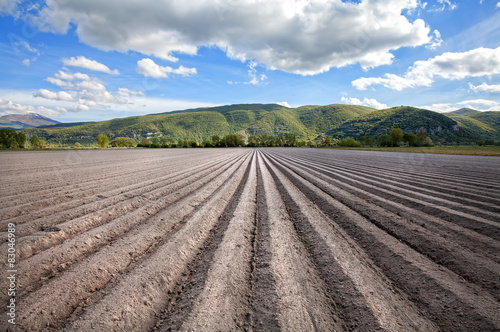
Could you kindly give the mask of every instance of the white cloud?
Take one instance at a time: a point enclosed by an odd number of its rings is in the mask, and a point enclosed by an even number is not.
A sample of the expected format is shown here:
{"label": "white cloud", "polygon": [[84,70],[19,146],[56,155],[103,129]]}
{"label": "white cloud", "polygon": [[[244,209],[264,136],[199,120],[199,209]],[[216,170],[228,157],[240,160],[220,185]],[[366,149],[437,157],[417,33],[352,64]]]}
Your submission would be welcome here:
{"label": "white cloud", "polygon": [[37,113],[49,117],[56,117],[61,113],[58,111],[41,106],[36,107],[29,105],[24,105],[10,101],[0,99],[0,115],[17,114],[23,114],[29,112]]}
{"label": "white cloud", "polygon": [[264,83],[267,78],[268,77],[264,74],[260,74],[260,76],[257,72],[256,66],[258,65],[257,62],[251,61],[248,66],[248,75],[250,76],[251,80],[247,82],[245,82],[245,84],[258,85],[264,84]]}
{"label": "white cloud", "polygon": [[181,65],[178,69],[174,69],[168,66],[161,66],[155,63],[152,59],[148,58],[143,59],[138,61],[136,71],[141,74],[147,77],[160,78],[165,78],[172,74],[177,74],[183,76],[189,76],[197,74],[196,68],[187,68]]}
{"label": "white cloud", "polygon": [[90,109],[87,105],[81,104],[78,105],[74,106],[71,109],[72,112],[84,112],[89,110]]}
{"label": "white cloud", "polygon": [[431,42],[425,47],[433,50],[442,45],[443,40],[442,40],[440,32],[438,30],[434,30],[433,32],[433,36]]}
{"label": "white cloud", "polygon": [[131,95],[138,96],[142,96],[145,94],[141,91],[134,91],[127,88],[119,88],[118,90],[118,94],[124,97],[130,97]]}
{"label": "white cloud", "polygon": [[0,0],[0,13],[4,12],[9,13],[11,13],[14,9],[17,4],[17,1],[7,0]]}
{"label": "white cloud", "polygon": [[469,100],[455,103],[447,103],[435,104],[428,106],[422,106],[421,108],[427,109],[438,112],[442,113],[447,112],[451,112],[457,110],[461,108],[469,108],[474,109],[480,111],[500,111],[500,103],[491,100],[479,99]]}
{"label": "white cloud", "polygon": [[497,2],[496,7],[496,8],[500,8],[500,2]]}
{"label": "white cloud", "polygon": [[439,12],[443,11],[447,9],[452,10],[456,9],[458,5],[449,0],[438,0],[438,3],[442,6],[433,6],[430,10],[430,11]]}
{"label": "white cloud", "polygon": [[341,101],[347,104],[354,105],[366,106],[378,109],[383,109],[387,108],[387,105],[379,102],[375,99],[364,98],[363,102],[361,100],[357,98],[345,97],[341,97]]}
{"label": "white cloud", "polygon": [[456,80],[468,77],[477,77],[494,75],[500,73],[500,47],[495,49],[483,48],[474,49],[470,51],[461,53],[445,53],[425,61],[418,61],[402,76],[391,74],[387,74],[383,77],[363,77],[353,81],[352,85],[359,90],[364,90],[373,85],[380,85],[395,90],[400,91],[406,88],[410,88],[422,86],[430,86],[434,81],[435,77],[440,77],[445,79]]}
{"label": "white cloud", "polygon": [[496,93],[500,93],[500,85],[489,85],[485,83],[483,83],[480,85],[475,86],[471,83],[469,83],[469,88],[475,92],[483,92]]}
{"label": "white cloud", "polygon": [[116,70],[112,70],[105,65],[94,60],[89,59],[83,56],[79,56],[77,57],[72,57],[68,59],[62,59],[64,66],[70,66],[83,68],[91,70],[96,71],[102,72],[114,75],[118,75],[120,71]]}
{"label": "white cloud", "polygon": [[291,108],[291,106],[287,103],[289,102],[284,101],[282,102],[277,102],[276,104],[289,108]]}
{"label": "white cloud", "polygon": [[[236,2],[225,0],[160,1],[126,1],[111,0],[105,1],[90,0],[86,1],[51,1],[31,20],[40,30],[66,33],[72,25],[81,41],[99,49],[126,52],[131,50],[170,61],[177,61],[175,53],[195,55],[199,47],[218,47],[233,59],[253,60],[272,69],[305,75],[312,75],[327,71],[333,67],[339,67],[358,63],[367,68],[391,63],[394,57],[391,52],[400,48],[424,45],[431,41],[430,29],[422,19],[411,20],[403,13],[423,6],[419,0],[380,0],[376,1],[308,0],[243,0]],[[156,71],[157,77],[165,77]]]}
{"label": "white cloud", "polygon": [[52,100],[65,101],[76,101],[77,99],[77,95],[78,94],[74,93],[71,94],[65,91],[53,92],[46,89],[41,89],[36,93],[33,96],[38,97]]}
{"label": "white cloud", "polygon": [[[126,88],[120,88],[116,94],[109,92],[103,82],[96,78],[82,73],[74,73],[66,71],[60,71],[52,77],[49,77],[45,80],[65,90],[56,92],[45,89],[39,89],[37,93],[33,94],[33,97],[62,102],[70,102],[74,105],[65,108],[72,112],[84,112],[96,107],[101,108],[109,108],[111,104],[113,106],[130,103],[129,97],[142,95],[142,91],[133,91]],[[78,104],[75,107],[74,103]]]}

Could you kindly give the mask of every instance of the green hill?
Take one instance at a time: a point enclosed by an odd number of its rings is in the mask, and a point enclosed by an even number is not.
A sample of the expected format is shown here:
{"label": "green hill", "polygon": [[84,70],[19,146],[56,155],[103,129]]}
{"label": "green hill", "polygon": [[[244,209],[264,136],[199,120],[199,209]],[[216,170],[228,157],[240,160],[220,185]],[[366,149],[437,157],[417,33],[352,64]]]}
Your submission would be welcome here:
{"label": "green hill", "polygon": [[491,111],[487,112],[482,112],[470,109],[461,109],[453,112],[445,113],[444,114],[458,122],[461,127],[469,131],[474,135],[481,139],[485,139],[500,140],[500,112]]}
{"label": "green hill", "polygon": [[470,116],[475,115],[480,113],[482,112],[473,109],[467,108],[462,108],[458,110],[452,112],[446,113],[444,114],[455,114],[465,116]]}
{"label": "green hill", "polygon": [[496,111],[491,111],[487,112],[481,112],[471,115],[470,117],[483,123],[493,128],[498,132],[500,132],[500,112]]}
{"label": "green hill", "polygon": [[418,129],[422,127],[426,129],[429,137],[435,142],[458,143],[469,143],[477,141],[477,136],[465,127],[461,127],[456,121],[442,114],[436,112],[405,106],[401,106],[388,109],[380,110],[366,114],[344,122],[327,132],[330,135],[337,138],[348,137],[359,138],[363,136],[370,136],[377,137],[383,134],[388,134],[392,128],[400,128],[405,132],[416,133]]}
{"label": "green hill", "polygon": [[96,135],[103,134],[112,139],[116,137],[131,137],[136,139],[165,136],[174,140],[189,139],[201,142],[215,135],[222,136],[237,133],[246,138],[250,135],[292,133],[300,140],[309,140],[320,139],[327,134],[335,138],[352,137],[358,139],[363,136],[372,136],[376,138],[382,134],[388,134],[392,128],[401,128],[405,132],[415,133],[422,126],[434,142],[471,144],[480,139],[500,139],[500,112],[480,112],[467,109],[444,114],[412,107],[397,107],[381,110],[377,110],[362,106],[336,104],[323,106],[311,105],[294,108],[289,108],[274,104],[240,104],[155,114],[79,124],[59,124],[55,126],[24,129],[28,136],[36,135],[51,142],[74,143],[94,143]]}
{"label": "green hill", "polygon": [[239,133],[245,136],[265,134],[272,135],[288,132],[293,133],[299,139],[312,139],[322,134],[332,127],[345,120],[373,111],[373,109],[367,107],[347,105],[307,106],[295,109],[285,107],[275,104],[244,104],[194,109],[157,114],[116,119],[106,121],[85,123],[80,125],[67,124],[26,130],[27,135],[35,135],[50,140],[55,140],[90,142],[99,134],[103,134],[111,138],[123,136],[137,138],[144,137],[165,136],[177,139],[193,139],[200,142],[214,135],[222,136],[233,133]]}

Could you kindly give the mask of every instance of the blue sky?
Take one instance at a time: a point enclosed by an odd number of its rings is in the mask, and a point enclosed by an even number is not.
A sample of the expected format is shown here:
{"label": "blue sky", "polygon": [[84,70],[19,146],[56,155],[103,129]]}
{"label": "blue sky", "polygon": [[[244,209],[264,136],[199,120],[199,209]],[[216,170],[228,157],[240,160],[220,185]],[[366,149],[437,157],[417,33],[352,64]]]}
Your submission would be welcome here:
{"label": "blue sky", "polygon": [[126,0],[56,0],[38,1],[0,0],[0,106],[0,115],[33,111],[64,122],[101,120],[190,108],[240,103],[280,103],[292,107],[338,103],[366,105],[377,108],[408,105],[444,112],[469,107],[483,111],[500,111],[500,2],[489,0],[454,1],[450,0],[364,0],[352,1],[330,0],[189,0],[138,1]]}

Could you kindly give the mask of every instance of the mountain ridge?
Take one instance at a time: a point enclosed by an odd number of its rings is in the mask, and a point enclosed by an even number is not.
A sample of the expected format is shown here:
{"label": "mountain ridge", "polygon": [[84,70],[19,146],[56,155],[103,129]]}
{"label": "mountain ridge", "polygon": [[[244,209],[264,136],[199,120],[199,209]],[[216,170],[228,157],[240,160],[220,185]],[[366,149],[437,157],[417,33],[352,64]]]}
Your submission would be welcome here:
{"label": "mountain ridge", "polygon": [[34,112],[29,112],[22,114],[11,114],[0,116],[0,128],[11,129],[21,129],[29,127],[38,127],[42,126],[55,124],[59,124],[61,122],[49,118]]}
{"label": "mountain ridge", "polygon": [[321,140],[327,136],[335,138],[352,137],[356,139],[369,135],[375,138],[382,134],[388,134],[392,128],[401,128],[405,132],[415,133],[421,127],[425,128],[433,141],[452,144],[473,143],[483,138],[500,139],[500,122],[495,114],[486,114],[472,110],[464,111],[468,116],[455,113],[440,113],[408,106],[404,106],[378,110],[364,106],[339,104],[323,105],[308,105],[292,108],[276,104],[236,104],[183,110],[78,124],[61,124],[40,128],[30,128],[25,130],[28,136],[36,135],[49,140],[95,142],[96,135],[103,134],[112,139],[116,137],[131,137],[136,139],[166,136],[173,139],[189,139],[201,142],[215,135],[222,136],[237,133],[246,138],[252,135],[277,135],[285,133],[292,133],[300,140]]}

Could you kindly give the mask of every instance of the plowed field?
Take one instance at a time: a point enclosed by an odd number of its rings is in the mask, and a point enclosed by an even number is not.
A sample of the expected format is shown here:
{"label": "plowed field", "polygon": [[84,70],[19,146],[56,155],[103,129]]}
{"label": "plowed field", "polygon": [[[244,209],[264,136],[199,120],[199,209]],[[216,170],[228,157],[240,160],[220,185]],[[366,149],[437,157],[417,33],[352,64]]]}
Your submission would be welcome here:
{"label": "plowed field", "polygon": [[[0,330],[25,331],[178,331],[500,331],[500,157],[486,157],[281,148],[277,149],[178,149],[10,152],[0,153],[1,181],[1,257],[4,269],[0,285],[2,299]],[[15,224],[16,266],[15,325],[8,323],[9,283],[7,277],[7,224]]]}

